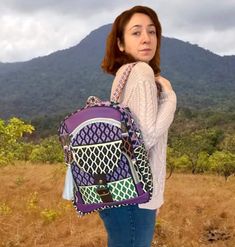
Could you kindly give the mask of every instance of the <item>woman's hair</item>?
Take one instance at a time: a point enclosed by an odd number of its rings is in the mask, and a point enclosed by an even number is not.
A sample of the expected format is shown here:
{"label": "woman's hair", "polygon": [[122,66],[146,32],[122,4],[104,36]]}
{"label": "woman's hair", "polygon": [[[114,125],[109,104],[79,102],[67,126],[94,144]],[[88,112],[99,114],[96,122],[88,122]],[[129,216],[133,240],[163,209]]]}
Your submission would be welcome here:
{"label": "woman's hair", "polygon": [[125,28],[127,24],[135,13],[141,13],[146,15],[150,17],[154,24],[156,29],[157,43],[157,47],[155,55],[149,63],[153,70],[155,74],[160,74],[160,57],[161,35],[162,31],[160,21],[159,23],[158,17],[154,10],[148,7],[142,6],[137,6],[125,11],[118,16],[115,20],[112,26],[112,29],[107,38],[105,55],[102,62],[101,66],[104,71],[111,74],[115,75],[118,69],[124,64],[134,62],[136,61],[132,56],[126,53],[119,50],[118,43],[118,38],[123,46],[124,44],[124,34]]}

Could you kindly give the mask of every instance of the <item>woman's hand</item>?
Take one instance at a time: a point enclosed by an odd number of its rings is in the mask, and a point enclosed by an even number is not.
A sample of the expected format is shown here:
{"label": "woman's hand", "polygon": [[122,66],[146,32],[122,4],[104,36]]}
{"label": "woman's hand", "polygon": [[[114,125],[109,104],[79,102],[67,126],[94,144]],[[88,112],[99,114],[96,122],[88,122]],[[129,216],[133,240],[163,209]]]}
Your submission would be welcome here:
{"label": "woman's hand", "polygon": [[163,77],[159,75],[155,77],[155,81],[160,84],[163,92],[168,92],[172,90],[173,90],[171,85],[170,81]]}

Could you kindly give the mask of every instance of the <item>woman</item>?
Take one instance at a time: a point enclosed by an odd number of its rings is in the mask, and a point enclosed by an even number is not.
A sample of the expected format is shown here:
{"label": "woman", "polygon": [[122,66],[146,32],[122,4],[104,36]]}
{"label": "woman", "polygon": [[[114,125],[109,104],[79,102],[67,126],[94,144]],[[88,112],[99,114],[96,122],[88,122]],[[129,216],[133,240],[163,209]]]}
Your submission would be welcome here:
{"label": "woman", "polygon": [[108,235],[108,247],[150,247],[153,236],[156,216],[158,210],[163,203],[163,198],[166,168],[166,154],[168,129],[172,123],[176,106],[176,96],[169,81],[160,75],[160,55],[161,33],[161,26],[156,13],[152,9],[142,6],[136,6],[120,14],[113,24],[111,32],[107,38],[106,53],[102,63],[102,67],[105,72],[115,75],[113,83],[111,95],[113,94],[121,77],[129,63],[136,62],[138,63],[133,67],[119,101],[130,108],[132,114],[140,128],[143,136],[145,145],[148,151],[150,163],[153,175],[153,180],[154,186],[152,199],[147,203],[139,205],[134,205],[103,210],[100,214],[106,228]]}

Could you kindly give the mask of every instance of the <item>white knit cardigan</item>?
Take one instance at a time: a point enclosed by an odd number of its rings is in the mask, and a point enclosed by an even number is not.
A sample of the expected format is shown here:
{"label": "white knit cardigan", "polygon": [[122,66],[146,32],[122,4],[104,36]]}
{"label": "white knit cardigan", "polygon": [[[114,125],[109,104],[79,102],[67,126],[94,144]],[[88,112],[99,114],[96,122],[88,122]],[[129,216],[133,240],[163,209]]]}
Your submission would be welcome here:
{"label": "white knit cardigan", "polygon": [[[134,67],[131,72],[122,93],[121,97],[119,98],[119,102],[129,107],[140,129],[141,129],[145,145],[149,153],[149,158],[153,176],[153,195],[151,200],[147,203],[138,205],[141,208],[152,209],[156,209],[160,208],[164,201],[164,192],[166,172],[166,156],[167,144],[168,130],[173,120],[176,107],[176,96],[173,90],[161,93],[160,98],[157,97],[157,90],[154,73],[151,67],[146,62],[138,62]],[[111,94],[113,94],[123,73],[128,65],[126,64],[121,67],[117,72],[113,82]]]}

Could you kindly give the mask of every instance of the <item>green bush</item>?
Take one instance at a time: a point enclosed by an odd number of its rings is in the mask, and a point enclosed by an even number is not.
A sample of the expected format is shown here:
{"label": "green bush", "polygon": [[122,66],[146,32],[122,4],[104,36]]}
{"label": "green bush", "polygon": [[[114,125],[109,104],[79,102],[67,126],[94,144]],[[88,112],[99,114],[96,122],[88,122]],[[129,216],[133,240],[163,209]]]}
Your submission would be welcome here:
{"label": "green bush", "polygon": [[227,180],[229,176],[235,174],[235,155],[227,151],[216,151],[214,154],[209,157],[209,161],[211,169],[211,170],[216,172],[220,175],[222,175],[226,178],[224,179]]}
{"label": "green bush", "polygon": [[50,163],[54,163],[63,162],[64,160],[64,158],[63,151],[59,142],[57,136],[53,136],[43,139],[40,143],[40,144],[35,145],[29,157],[30,161],[37,162]]}
{"label": "green bush", "polygon": [[21,148],[24,142],[23,138],[24,134],[30,134],[34,131],[34,127],[30,124],[26,124],[21,120],[17,118],[13,117],[9,121],[5,121],[1,119],[0,120],[0,166],[3,166],[13,162],[14,160],[19,158],[21,155]]}

